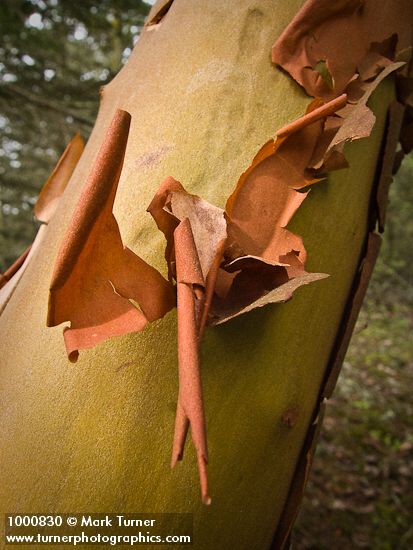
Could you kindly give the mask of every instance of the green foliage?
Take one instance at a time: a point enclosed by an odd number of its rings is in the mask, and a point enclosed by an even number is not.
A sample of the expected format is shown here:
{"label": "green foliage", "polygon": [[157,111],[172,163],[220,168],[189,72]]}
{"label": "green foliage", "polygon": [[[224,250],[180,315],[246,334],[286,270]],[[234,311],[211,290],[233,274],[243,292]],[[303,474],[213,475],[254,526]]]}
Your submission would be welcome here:
{"label": "green foliage", "polygon": [[68,0],[1,0],[0,5],[0,33],[2,37],[0,52],[0,268],[4,270],[32,241],[37,225],[33,219],[32,208],[38,192],[67,143],[77,131],[87,138],[93,125],[98,106],[99,88],[113,77],[127,58],[138,36],[149,6],[140,0],[83,0],[79,2]]}
{"label": "green foliage", "polygon": [[385,237],[381,254],[376,270],[375,283],[373,297],[377,303],[385,302],[389,307],[395,301],[403,300],[413,304],[413,249],[412,245],[413,233],[413,155],[409,155],[403,162],[390,189],[388,213],[386,225]]}

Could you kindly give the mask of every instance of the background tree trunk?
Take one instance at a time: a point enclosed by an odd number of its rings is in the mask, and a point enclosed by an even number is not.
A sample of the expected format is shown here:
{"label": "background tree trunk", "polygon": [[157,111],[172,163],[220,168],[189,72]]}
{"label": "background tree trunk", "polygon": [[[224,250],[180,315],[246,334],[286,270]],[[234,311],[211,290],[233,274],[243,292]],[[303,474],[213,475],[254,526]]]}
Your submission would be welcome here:
{"label": "background tree trunk", "polygon": [[372,188],[389,103],[393,96],[392,80],[385,81],[369,103],[377,118],[371,137],[348,146],[349,168],[335,173],[314,188],[289,227],[303,237],[309,256],[308,270],[330,273],[329,278],[299,290],[291,302],[254,312],[207,331],[202,349],[202,367],[210,459],[211,508],[203,506],[200,500],[195,455],[189,444],[184,461],[172,472],[169,465],[177,392],[176,310],[149,326],[144,332],[111,339],[91,350],[82,351],[76,365],[68,364],[61,328],[45,328],[48,292],[55,256],[106,129],[118,107],[132,113],[131,131],[114,211],[126,245],[165,274],[163,237],[145,210],[163,179],[171,174],[190,191],[221,207],[257,151],[281,127],[303,113],[310,100],[292,80],[270,64],[271,45],[304,2],[281,0],[201,0],[196,4],[182,0],[174,3],[159,25],[146,28],[126,66],[104,90],[95,128],[43,242],[0,319],[2,335],[1,396],[2,470],[1,506],[4,511],[114,512],[192,512],[194,516],[194,548],[267,548],[271,543],[283,512],[306,435],[315,417],[321,387],[361,258],[365,253]]}

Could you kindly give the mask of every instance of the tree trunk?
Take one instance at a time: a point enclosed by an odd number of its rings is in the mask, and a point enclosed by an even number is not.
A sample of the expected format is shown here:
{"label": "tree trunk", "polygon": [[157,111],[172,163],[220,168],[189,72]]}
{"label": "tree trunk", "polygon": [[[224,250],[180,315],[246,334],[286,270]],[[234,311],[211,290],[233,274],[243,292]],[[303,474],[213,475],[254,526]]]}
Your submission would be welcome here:
{"label": "tree trunk", "polygon": [[[132,113],[131,130],[114,210],[125,244],[165,275],[164,240],[146,209],[162,180],[170,174],[189,190],[221,208],[258,149],[281,127],[304,113],[310,99],[296,83],[270,63],[271,46],[304,2],[300,0],[205,0],[201,1],[177,0],[159,24],[146,27],[127,65],[103,91],[99,114],[92,134],[42,244],[31,261],[1,317],[2,345],[1,371],[2,474],[1,501],[3,511],[110,512],[191,512],[194,516],[194,547],[198,549],[268,548],[278,527],[276,547],[281,547],[297,506],[304,471],[295,470],[300,458],[306,462],[310,443],[307,435],[319,412],[321,390],[326,377],[367,243],[372,192],[389,103],[395,97],[391,78],[383,82],[369,103],[377,118],[371,137],[353,143],[346,150],[349,168],[335,172],[313,189],[289,227],[303,237],[309,255],[308,270],[328,273],[331,277],[298,290],[291,302],[262,308],[217,327],[207,329],[202,347],[202,372],[210,459],[209,470],[212,506],[204,506],[199,497],[195,453],[189,444],[184,461],[171,471],[170,458],[178,385],[176,339],[176,309],[141,332],[117,337],[82,352],[76,365],[68,364],[60,327],[46,328],[48,293],[55,257],[79,195],[115,111],[120,108]],[[296,501],[286,507],[287,495],[297,493]]]}

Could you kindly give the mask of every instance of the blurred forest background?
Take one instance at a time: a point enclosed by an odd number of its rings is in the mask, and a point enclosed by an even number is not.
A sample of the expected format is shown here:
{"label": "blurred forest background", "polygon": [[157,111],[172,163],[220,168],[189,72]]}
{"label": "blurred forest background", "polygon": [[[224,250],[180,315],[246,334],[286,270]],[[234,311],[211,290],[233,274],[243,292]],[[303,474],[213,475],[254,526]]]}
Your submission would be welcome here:
{"label": "blurred forest background", "polygon": [[[413,382],[413,156],[405,159],[391,189],[389,211],[384,244],[336,391],[328,406],[324,427],[302,509],[293,537],[293,549],[331,549],[368,548],[376,550],[413,549],[413,403],[411,397]],[[31,211],[38,192],[67,143],[77,131],[86,139],[92,129],[98,106],[99,88],[112,78],[127,59],[136,42],[150,3],[137,0],[0,0],[0,270],[5,270],[31,242],[38,228]]]}

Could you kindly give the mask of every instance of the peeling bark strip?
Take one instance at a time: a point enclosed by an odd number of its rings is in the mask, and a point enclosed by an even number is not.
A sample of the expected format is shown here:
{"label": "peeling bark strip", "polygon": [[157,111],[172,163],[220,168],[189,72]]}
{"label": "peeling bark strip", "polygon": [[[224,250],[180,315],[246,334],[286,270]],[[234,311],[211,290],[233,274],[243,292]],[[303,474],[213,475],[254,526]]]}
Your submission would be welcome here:
{"label": "peeling bark strip", "polygon": [[[129,130],[130,115],[124,111],[118,110],[107,133],[80,199],[58,254],[50,288],[47,326],[55,326],[65,321],[70,321],[72,325],[63,332],[69,359],[76,362],[79,349],[89,348],[113,336],[141,330],[150,322],[161,317],[175,305],[175,299],[172,287],[156,270],[123,246],[118,226],[112,212],[117,186],[122,168]],[[140,310],[132,304],[131,299],[138,303]]]}
{"label": "peeling bark strip", "polygon": [[[385,51],[384,55],[374,47],[372,56],[371,48],[374,43],[381,43],[397,32],[399,51],[412,45],[412,33],[413,7],[410,0],[400,0],[397,9],[389,2],[380,2],[380,6],[375,0],[308,0],[274,44],[272,52],[273,62],[284,68],[307,92],[310,96],[326,98],[332,98],[344,92],[351,82],[370,78],[376,67],[382,65],[383,59],[389,58],[389,51]],[[320,70],[320,62],[325,70]]]}
{"label": "peeling bark strip", "polygon": [[[280,129],[276,134],[278,138],[286,137],[298,130],[310,124],[318,121],[328,116],[334,115],[339,110],[345,106],[347,102],[347,95],[343,93],[343,94],[327,103],[314,108],[313,110],[310,109],[305,115]],[[318,105],[317,101],[314,105]]]}
{"label": "peeling bark strip", "polygon": [[182,457],[189,421],[191,428],[191,433],[197,453],[202,499],[205,504],[210,504],[211,500],[208,494],[208,483],[206,469],[208,457],[205,420],[200,373],[199,346],[199,330],[205,295],[205,284],[199,260],[189,219],[185,218],[178,226],[174,233],[176,248],[178,327],[179,392],[173,449],[172,468]]}
{"label": "peeling bark strip", "polygon": [[[32,243],[29,248],[28,253],[23,262],[19,261],[15,268],[18,268],[10,279],[3,287],[0,287],[0,315],[2,314],[10,300],[20,281],[27,267],[30,263],[32,258],[36,253],[38,249],[41,245],[48,229],[47,224],[42,224],[39,229]],[[22,256],[19,260],[23,259]]]}
{"label": "peeling bark strip", "polygon": [[84,142],[80,135],[76,134],[74,138],[70,141],[49,178],[44,185],[40,193],[34,208],[34,213],[37,219],[45,223],[49,222],[55,213],[59,200],[65,189],[70,179],[84,149]]}
{"label": "peeling bark strip", "polygon": [[3,274],[0,274],[0,289],[5,286],[7,282],[11,280],[11,279],[17,272],[21,268],[29,253],[32,245],[30,245],[13,263]]}

